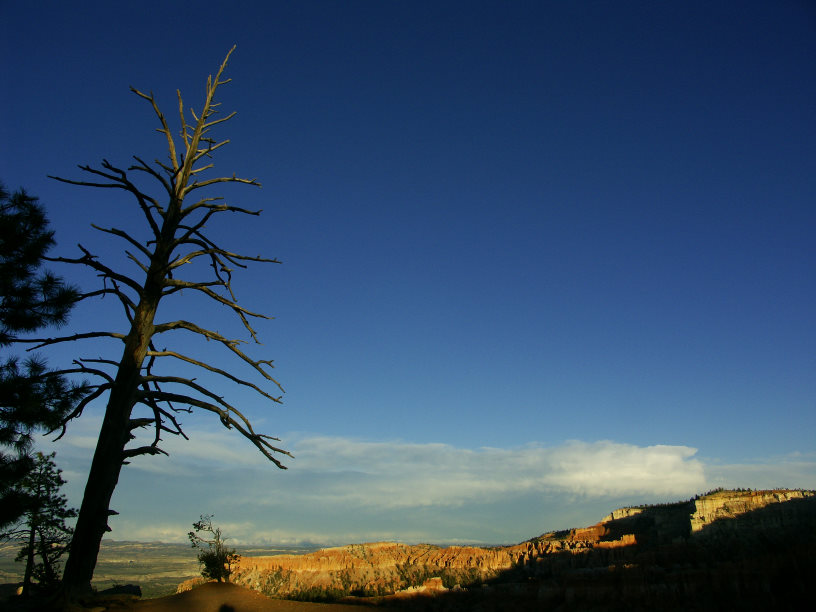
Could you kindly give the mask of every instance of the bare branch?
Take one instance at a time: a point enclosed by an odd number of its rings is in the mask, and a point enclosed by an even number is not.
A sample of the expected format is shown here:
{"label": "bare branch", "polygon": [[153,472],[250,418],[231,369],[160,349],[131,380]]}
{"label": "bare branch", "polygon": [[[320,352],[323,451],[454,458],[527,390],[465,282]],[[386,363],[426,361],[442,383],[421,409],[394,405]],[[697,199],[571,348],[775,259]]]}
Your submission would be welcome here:
{"label": "bare branch", "polygon": [[209,340],[214,340],[230,347],[235,346],[240,343],[245,343],[245,341],[234,339],[229,339],[214,331],[206,329],[188,321],[181,320],[154,325],[154,334],[158,334],[173,330],[182,329],[187,330],[200,335]]}
{"label": "bare branch", "polygon": [[[80,416],[87,405],[92,401],[96,399],[111,388],[111,384],[105,384],[98,387],[91,393],[83,398],[77,405],[71,413],[62,419],[60,426],[61,430],[60,434],[55,439],[55,441],[61,439],[67,431],[67,423],[71,420]],[[56,430],[50,430],[49,434]]]}
{"label": "bare branch", "polygon": [[[205,130],[209,130],[209,128],[217,124],[222,123],[228,121],[234,117],[237,113],[234,111],[227,116],[210,122],[205,123],[204,126]],[[227,81],[223,81],[218,84],[224,84],[230,81],[228,79]],[[230,141],[224,141],[225,143]]]}
{"label": "bare branch", "polygon": [[[214,275],[221,285],[227,289],[233,301],[236,301],[235,296],[231,289],[230,283],[232,270],[227,266],[221,255],[217,254],[212,250],[208,240],[196,231],[195,234],[201,238],[189,238],[185,241],[187,246],[197,246],[201,248],[200,255],[194,255],[187,260],[190,261],[196,257],[203,255],[210,257],[210,265]],[[170,272],[175,268],[177,259],[167,265]],[[234,263],[240,267],[245,267],[242,263]],[[166,294],[171,293],[175,291],[167,291]],[[183,255],[178,259],[184,259]],[[184,262],[177,265],[183,265]],[[226,258],[227,262],[230,259]]]}
{"label": "bare branch", "polygon": [[221,200],[224,198],[202,198],[182,211],[182,215],[186,216],[195,210],[204,207],[215,212],[234,212],[258,216],[263,211],[259,210],[251,210],[230,205],[222,204],[215,205],[209,203],[216,200]]}
{"label": "bare branch", "polygon": [[[123,307],[126,317],[131,324],[133,320],[133,314],[136,309],[136,305],[127,294],[121,290],[115,280],[110,279],[114,288],[106,288],[86,293],[79,295],[77,299],[77,303],[84,300],[100,295],[104,297],[105,295],[110,294],[115,295],[120,301]],[[103,276],[103,282],[106,280]]]}
{"label": "bare branch", "polygon": [[[208,147],[204,149],[199,149],[194,156],[193,163],[197,163],[202,157],[211,157],[216,150],[229,143],[231,140],[226,140],[216,143],[209,139],[201,139],[208,141]],[[212,164],[208,164],[208,165],[191,171],[191,176],[204,169],[212,166]],[[230,117],[218,121],[218,122],[227,120],[236,114],[234,112]]]}
{"label": "bare branch", "polygon": [[[191,252],[179,257],[168,265],[170,270],[185,264],[197,257],[204,256],[210,257],[213,272],[220,283],[198,283],[204,286],[222,285],[228,291],[233,302],[237,301],[231,287],[231,269],[227,267],[224,260],[240,268],[247,268],[241,261],[249,261],[265,263],[281,263],[279,260],[259,257],[254,257],[242,255],[225,250],[221,248],[194,228],[190,228],[185,237],[184,244],[199,246],[200,250]],[[165,294],[172,293],[180,289],[167,290]],[[196,238],[188,237],[191,232],[195,234]],[[181,242],[177,241],[174,246],[178,246]],[[169,286],[171,282],[164,285]]]}
{"label": "bare branch", "polygon": [[[189,262],[198,257],[203,256],[215,256],[222,257],[234,265],[243,268],[247,267],[240,261],[248,261],[262,263],[282,263],[276,259],[262,258],[258,256],[246,256],[227,251],[216,247],[217,248],[206,248],[196,251],[190,252],[178,258],[169,264],[169,269],[174,269]],[[194,240],[189,240],[187,244],[193,244]]]}
{"label": "bare branch", "polygon": [[174,140],[167,123],[155,100],[154,96],[152,92],[148,96],[131,86],[130,90],[139,96],[147,100],[151,103],[154,112],[162,124],[162,129],[158,130],[160,132],[165,134],[168,143],[169,155],[172,161],[174,169],[177,172],[179,168]]}
{"label": "bare branch", "polygon": [[191,175],[194,175],[212,168],[215,164],[211,163],[204,166],[198,167],[194,169],[191,171]]}
{"label": "bare branch", "polygon": [[[105,371],[94,368],[90,368],[85,365],[85,362],[91,362],[88,360],[79,359],[72,362],[78,366],[77,368],[67,368],[53,371],[54,373],[62,375],[63,374],[73,374],[78,373],[94,375],[105,379],[109,385],[112,385],[114,381],[113,377]],[[93,387],[97,387],[99,385],[92,385]]]}
{"label": "bare branch", "polygon": [[92,297],[103,296],[110,294],[116,295],[126,308],[135,309],[135,305],[128,295],[121,291],[113,280],[114,288],[106,288],[90,292],[80,294],[77,298],[77,302],[92,298]]}
{"label": "bare branch", "polygon": [[124,334],[112,332],[88,332],[84,333],[80,333],[69,336],[52,338],[11,338],[10,343],[40,343],[25,350],[29,351],[34,350],[53,344],[97,337],[110,337],[122,340],[126,337]]}
{"label": "bare branch", "polygon": [[134,280],[124,275],[114,271],[97,260],[97,258],[88,251],[80,244],[77,244],[78,248],[83,252],[83,257],[79,258],[51,257],[44,257],[43,259],[49,261],[73,264],[79,264],[87,266],[102,273],[106,277],[113,279],[129,287],[141,296],[143,288]]}
{"label": "bare branch", "polygon": [[189,151],[190,145],[189,139],[187,131],[188,127],[184,114],[184,110],[182,96],[180,90],[177,89],[177,93],[179,109],[179,113],[181,128],[180,132],[184,141],[185,146],[185,150]]}
{"label": "bare branch", "polygon": [[116,361],[107,359],[97,358],[93,359],[89,358],[78,359],[79,362],[83,363],[100,363],[108,365],[117,366],[120,364]]}
{"label": "bare branch", "polygon": [[169,456],[167,452],[154,445],[150,445],[132,449],[126,449],[122,454],[122,460],[132,458],[141,455],[153,455],[162,454],[166,456]]}
{"label": "bare branch", "polygon": [[161,209],[156,200],[140,191],[133,183],[128,180],[125,171],[115,167],[104,159],[101,166],[110,172],[106,172],[86,166],[78,166],[81,170],[114,181],[110,183],[99,183],[73,180],[49,175],[49,177],[64,183],[75,185],[103,188],[119,188],[127,191],[134,195],[150,226],[155,237],[159,237],[159,228],[150,212],[150,208]]}
{"label": "bare branch", "polygon": [[168,177],[170,177],[171,181],[175,180],[177,173],[172,167],[165,164],[159,160],[155,158],[154,163],[158,166],[163,170],[164,170]]}
{"label": "bare branch", "polygon": [[[247,381],[237,377],[230,373],[203,362],[177,352],[164,350],[160,351],[150,350],[147,355],[153,357],[172,357],[199,367],[220,375],[240,385],[251,388],[263,396],[277,403],[282,403],[280,397],[276,397],[269,394],[256,385]],[[259,367],[254,368],[261,372],[264,377],[274,383],[282,392],[284,391],[282,385]],[[273,367],[270,362],[259,362],[267,365]]]}
{"label": "bare branch", "polygon": [[194,233],[198,233],[206,224],[213,215],[219,211],[211,209],[214,206],[206,203],[223,199],[212,197],[202,199],[193,207],[188,207],[182,211],[182,216],[184,217],[197,207],[206,206],[210,208],[194,225],[188,226],[180,224],[179,229],[185,232],[181,237],[176,239],[176,245],[184,244]]}
{"label": "bare branch", "polygon": [[139,428],[148,426],[154,423],[155,419],[153,418],[131,418],[128,425],[131,430]]}
{"label": "bare branch", "polygon": [[195,182],[189,185],[182,191],[182,195],[186,196],[191,192],[197,189],[220,183],[237,183],[251,185],[260,187],[262,185],[255,179],[247,179],[239,178],[234,175],[231,177],[221,177],[210,179],[200,182]]}
{"label": "bare branch", "polygon": [[[221,405],[226,409],[232,409],[232,407],[220,396],[195,382],[195,379],[190,379],[173,376],[149,376],[144,378],[145,382],[166,383],[172,383],[186,386],[208,397],[217,403]],[[145,390],[143,397],[153,397],[154,391]],[[161,393],[160,388],[157,392]]]}
{"label": "bare branch", "polygon": [[220,295],[208,287],[201,283],[193,283],[176,279],[168,279],[165,286],[172,286],[174,290],[165,291],[164,295],[168,295],[174,292],[185,288],[197,291],[203,293],[212,299],[230,308],[237,314],[255,342],[260,344],[255,331],[249,323],[247,316],[265,319],[271,319],[271,317],[250,311],[235,302]]}
{"label": "bare branch", "polygon": [[[163,176],[157,172],[141,159],[137,156],[133,157],[138,163],[138,165],[134,165],[129,168],[131,170],[135,170],[145,172],[149,174],[155,178],[163,185],[169,196],[174,194],[171,184],[167,182]],[[159,162],[157,162],[159,166],[172,175],[173,169]],[[163,212],[163,208],[159,207],[159,213]]]}
{"label": "bare branch", "polygon": [[142,252],[146,256],[149,258],[153,255],[147,248],[137,241],[124,231],[116,228],[104,228],[92,223],[91,225],[94,229],[120,237],[126,240]]}
{"label": "bare branch", "polygon": [[[67,184],[100,188],[126,189],[125,185],[110,183],[97,183],[67,179],[60,177],[50,175],[46,175],[50,178]],[[98,174],[102,174],[102,173],[94,170],[87,166],[81,166],[80,164],[79,168],[86,171]]]}
{"label": "bare branch", "polygon": [[126,250],[125,253],[129,259],[135,263],[145,274],[149,274],[149,267],[141,262],[140,260],[129,251]]}
{"label": "bare branch", "polygon": [[214,80],[210,77],[207,82],[206,95],[200,118],[197,121],[189,142],[186,142],[187,155],[179,169],[178,177],[176,183],[176,197],[180,203],[186,193],[189,180],[195,159],[195,155],[190,153],[199,150],[199,143],[206,129],[204,122],[213,111],[213,99],[218,85],[223,83],[220,78],[235,47],[232,47],[219,68]]}
{"label": "bare branch", "polygon": [[[150,392],[150,398],[165,401],[171,400],[204,409],[219,415],[222,422],[228,429],[233,427],[249,440],[270,460],[281,469],[286,469],[272,453],[278,453],[292,457],[291,453],[272,445],[267,441],[273,438],[255,433],[249,421],[238,410],[231,406],[225,409],[199,399],[181,394],[166,392]],[[231,415],[235,414],[238,420]]]}

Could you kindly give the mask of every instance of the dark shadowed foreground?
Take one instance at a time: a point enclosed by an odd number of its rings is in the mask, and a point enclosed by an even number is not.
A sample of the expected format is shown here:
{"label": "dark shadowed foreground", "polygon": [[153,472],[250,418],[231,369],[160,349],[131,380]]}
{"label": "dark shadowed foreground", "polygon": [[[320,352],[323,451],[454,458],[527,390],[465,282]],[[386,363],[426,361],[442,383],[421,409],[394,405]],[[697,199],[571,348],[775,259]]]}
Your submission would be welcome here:
{"label": "dark shadowed foreground", "polygon": [[339,610],[362,610],[358,607],[339,604],[325,604],[272,599],[252,590],[232,584],[211,582],[186,592],[166,597],[138,602],[122,608],[108,608],[137,612],[181,612],[194,610],[198,612],[311,612]]}
{"label": "dark shadowed foreground", "polygon": [[0,610],[11,612],[44,612],[53,610],[55,612],[101,612],[105,611],[114,612],[325,612],[354,610],[358,611],[366,609],[361,607],[336,603],[319,603],[274,599],[252,590],[235,584],[210,582],[185,592],[154,599],[140,600],[137,596],[127,595],[99,595],[91,597],[76,604],[70,604],[66,607],[52,604],[45,598],[32,597],[29,601],[17,598],[5,600],[10,593],[3,593],[3,600],[0,600]]}

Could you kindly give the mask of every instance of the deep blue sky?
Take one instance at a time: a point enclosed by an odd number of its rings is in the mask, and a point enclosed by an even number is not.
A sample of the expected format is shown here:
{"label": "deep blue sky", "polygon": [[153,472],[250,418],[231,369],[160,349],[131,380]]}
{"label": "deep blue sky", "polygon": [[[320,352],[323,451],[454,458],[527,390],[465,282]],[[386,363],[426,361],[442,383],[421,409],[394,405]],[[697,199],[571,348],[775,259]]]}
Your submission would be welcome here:
{"label": "deep blue sky", "polygon": [[[650,446],[665,445],[686,459],[593,502],[602,516],[619,493],[645,502],[718,486],[816,486],[816,273],[816,9],[811,2],[276,2],[0,3],[3,74],[0,177],[10,188],[25,187],[47,206],[62,254],[73,255],[76,241],[105,256],[122,246],[89,229],[89,221],[144,232],[127,197],[57,184],[46,173],[79,178],[75,163],[127,165],[132,154],[163,159],[164,143],[148,105],[128,91],[129,85],[154,93],[168,117],[175,120],[177,87],[188,106],[200,107],[204,80],[237,43],[219,99],[238,116],[217,131],[232,142],[214,158],[218,171],[259,178],[264,189],[224,189],[231,202],[265,211],[260,219],[233,219],[212,231],[228,246],[279,258],[285,265],[253,268],[237,284],[245,305],[277,317],[258,328],[287,392],[284,407],[270,410],[237,392],[248,412],[298,454],[289,473],[268,475],[271,488],[320,492],[306,477],[340,473],[403,482],[389,461],[405,466],[442,448],[466,454],[488,447],[517,454],[490,467],[500,472],[531,448],[559,456],[579,448],[606,467],[620,455],[602,455],[598,443],[645,454],[635,464],[650,464]],[[316,515],[322,530],[292,520],[288,533],[330,538],[381,536],[510,540],[536,534],[495,530],[502,500],[521,494],[516,489],[479,503],[478,484],[492,476],[474,468],[454,480],[473,479],[473,495],[460,498],[463,529],[429,530],[446,505],[432,495],[416,528],[398,512],[421,514],[409,504],[379,511],[377,529]],[[99,302],[75,313],[72,328],[122,327],[116,305]],[[550,500],[564,489],[579,496],[558,511],[589,506],[580,487],[545,479],[535,494]],[[524,529],[554,527],[533,500],[517,508]],[[414,448],[400,459],[364,461],[374,443]],[[372,497],[349,503],[349,516],[388,490],[353,481]],[[306,516],[304,497],[295,497],[276,514]],[[196,310],[204,325],[239,333],[229,322]],[[179,525],[207,510],[183,501]],[[194,429],[218,431],[204,414],[188,421]],[[414,469],[429,476],[449,467],[441,460]],[[59,270],[85,287],[95,287],[93,278]],[[539,457],[541,474],[562,463]],[[659,480],[679,482],[673,490],[653,487]],[[421,480],[404,485],[422,498]],[[337,452],[340,443],[353,447],[358,455]],[[125,475],[121,495],[138,479]],[[686,482],[674,469],[696,474]]]}

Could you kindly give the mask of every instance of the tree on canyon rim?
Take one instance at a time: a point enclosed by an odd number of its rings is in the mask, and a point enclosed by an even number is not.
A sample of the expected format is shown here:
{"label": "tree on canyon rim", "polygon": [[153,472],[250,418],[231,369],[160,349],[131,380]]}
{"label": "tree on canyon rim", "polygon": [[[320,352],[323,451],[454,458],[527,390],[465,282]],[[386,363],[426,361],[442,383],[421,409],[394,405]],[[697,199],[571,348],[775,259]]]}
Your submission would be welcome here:
{"label": "tree on canyon rim", "polygon": [[[160,364],[169,360],[195,367],[251,390],[271,402],[281,403],[280,395],[274,395],[258,385],[196,357],[157,346],[158,337],[176,336],[170,332],[187,332],[222,346],[282,393],[282,386],[271,376],[272,361],[251,358],[239,346],[246,341],[232,339],[187,320],[155,322],[157,307],[183,291],[206,298],[232,311],[254,342],[259,343],[251,318],[270,318],[249,310],[237,302],[231,284],[233,268],[245,268],[248,262],[280,263],[275,259],[244,255],[227,250],[208,237],[204,226],[220,213],[256,215],[261,213],[225,203],[221,197],[203,196],[200,190],[225,183],[261,186],[256,180],[227,176],[206,177],[212,154],[230,141],[211,138],[211,129],[231,119],[235,113],[216,119],[218,104],[213,100],[218,87],[231,81],[222,77],[234,46],[221,64],[214,78],[208,76],[204,104],[199,112],[189,111],[194,123],[188,123],[180,91],[178,95],[180,134],[175,138],[154,97],[131,87],[131,91],[151,105],[167,143],[169,160],[149,164],[139,157],[125,170],[103,159],[100,168],[78,166],[94,178],[82,181],[51,176],[62,183],[128,192],[146,223],[147,240],[141,241],[130,230],[92,225],[95,229],[125,241],[132,248],[124,252],[138,270],[124,272],[107,265],[80,244],[80,258],[55,257],[50,260],[88,267],[103,280],[102,293],[112,296],[122,305],[127,322],[127,331],[89,331],[62,337],[31,339],[39,346],[97,338],[113,338],[125,345],[120,359],[77,358],[75,368],[96,381],[91,392],[79,402],[62,424],[80,415],[90,402],[107,395],[107,404],[63,577],[65,593],[68,598],[89,590],[102,537],[109,529],[110,503],[123,465],[131,458],[142,455],[168,454],[159,447],[164,433],[187,438],[176,416],[197,408],[217,414],[225,428],[237,430],[279,468],[285,469],[276,455],[292,455],[273,444],[278,438],[256,433],[250,421],[232,404],[194,379],[158,373]],[[210,268],[208,280],[184,280],[179,276],[183,269],[196,270],[199,262]],[[155,197],[134,184],[133,175],[149,177],[162,197]],[[149,427],[148,439],[140,443],[134,432]]]}
{"label": "tree on canyon rim", "polygon": [[42,270],[41,263],[55,243],[44,209],[37,199],[21,189],[11,194],[0,183],[0,348],[3,352],[0,368],[0,540],[7,536],[7,527],[11,526],[32,507],[36,500],[23,484],[36,465],[31,453],[34,431],[55,429],[88,390],[81,385],[69,383],[65,376],[47,368],[45,362],[38,356],[26,359],[21,363],[17,356],[4,354],[6,350],[18,341],[20,334],[29,334],[46,327],[59,327],[67,322],[70,310],[79,297],[78,291],[48,270]]}
{"label": "tree on canyon rim", "polygon": [[60,493],[60,487],[66,483],[54,461],[55,453],[48,455],[37,452],[35,458],[34,469],[22,480],[21,487],[32,497],[32,503],[28,504],[24,516],[9,535],[23,545],[15,560],[26,562],[22,590],[22,595],[29,596],[32,586],[32,579],[36,579],[40,589],[54,587],[59,581],[59,568],[63,554],[67,551],[73,531],[64,521],[76,516],[76,510],[67,506],[67,498]]}

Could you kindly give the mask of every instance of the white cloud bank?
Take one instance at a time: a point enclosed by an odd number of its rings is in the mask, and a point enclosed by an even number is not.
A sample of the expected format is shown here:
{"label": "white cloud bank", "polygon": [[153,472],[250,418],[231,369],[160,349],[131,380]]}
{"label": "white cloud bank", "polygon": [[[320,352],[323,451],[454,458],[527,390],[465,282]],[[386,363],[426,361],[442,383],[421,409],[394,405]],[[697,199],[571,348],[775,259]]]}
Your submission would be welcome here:
{"label": "white cloud bank", "polygon": [[[656,445],[643,447],[609,441],[586,442],[575,440],[549,447],[534,443],[511,449],[494,448],[464,449],[441,443],[379,442],[324,436],[310,436],[293,438],[288,446],[296,459],[284,458],[290,470],[275,480],[274,494],[267,496],[255,487],[247,492],[255,503],[279,503],[283,498],[292,503],[318,501],[334,505],[387,509],[418,507],[459,507],[466,504],[497,501],[511,496],[546,490],[591,498],[627,495],[651,495],[661,498],[693,494],[705,486],[704,465],[694,457],[696,449],[685,446]],[[263,479],[265,473],[277,471],[248,443],[235,433],[224,431],[188,431],[190,441],[171,439],[162,445],[170,454],[170,458],[144,457],[133,461],[133,469],[185,478],[202,472],[227,474],[252,473]]]}
{"label": "white cloud bank", "polygon": [[[250,443],[231,431],[187,430],[190,440],[168,439],[163,446],[172,456],[138,458],[124,471],[112,505],[122,514],[113,521],[115,539],[180,540],[200,513],[216,513],[237,542],[288,542],[307,540],[330,543],[395,539],[406,541],[488,541],[496,543],[518,541],[552,529],[591,524],[619,505],[679,500],[717,486],[771,486],[816,487],[816,458],[810,456],[785,457],[749,465],[723,464],[698,458],[696,448],[679,445],[639,446],[611,441],[568,441],[551,447],[533,443],[514,448],[458,448],[447,444],[394,441],[367,441],[325,436],[287,436],[283,445],[296,455],[285,462],[290,469],[282,473],[264,459]],[[70,483],[69,500],[77,506],[90,461],[89,439],[94,438],[98,424],[93,418],[76,423],[64,440],[52,446]]]}
{"label": "white cloud bank", "polygon": [[384,509],[425,506],[458,506],[475,502],[496,501],[510,496],[547,490],[591,497],[634,494],[681,495],[698,490],[705,482],[702,463],[692,458],[697,450],[683,446],[656,446],[640,447],[608,441],[592,442],[571,441],[554,448],[533,444],[511,449],[485,448],[474,450],[458,448],[443,444],[423,444],[400,442],[369,442],[327,437],[313,437],[297,442],[295,469],[331,477],[317,494],[333,503],[374,506]]}

